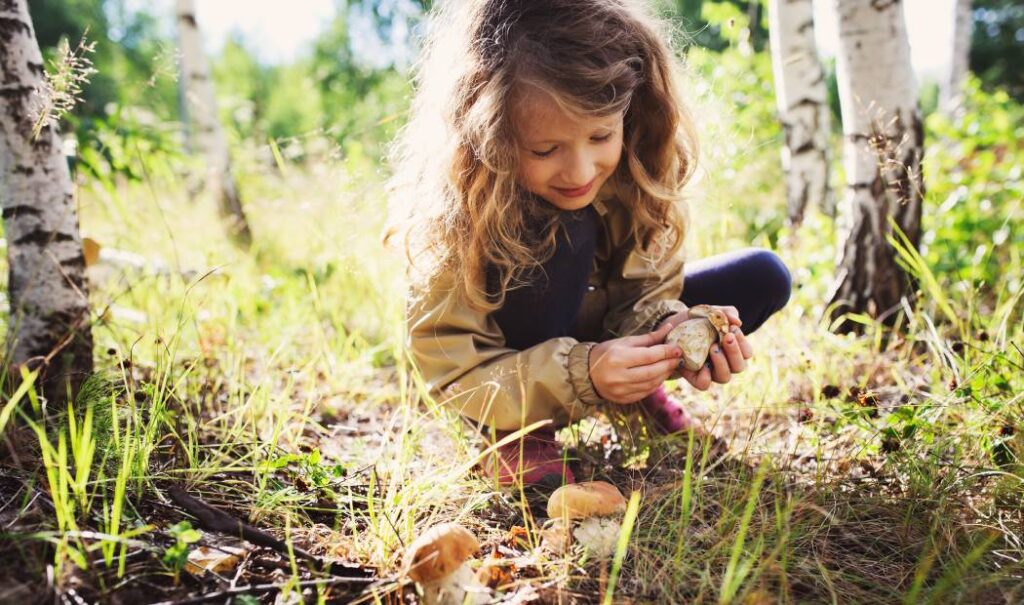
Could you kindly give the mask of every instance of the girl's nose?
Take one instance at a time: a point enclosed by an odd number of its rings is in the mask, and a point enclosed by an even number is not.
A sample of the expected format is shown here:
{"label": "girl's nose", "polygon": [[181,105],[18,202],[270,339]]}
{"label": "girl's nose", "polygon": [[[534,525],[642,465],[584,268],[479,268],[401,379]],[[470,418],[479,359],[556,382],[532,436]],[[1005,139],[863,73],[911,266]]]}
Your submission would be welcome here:
{"label": "girl's nose", "polygon": [[569,163],[563,170],[562,177],[566,187],[581,187],[587,184],[593,179],[596,174],[595,162],[585,153],[574,154]]}

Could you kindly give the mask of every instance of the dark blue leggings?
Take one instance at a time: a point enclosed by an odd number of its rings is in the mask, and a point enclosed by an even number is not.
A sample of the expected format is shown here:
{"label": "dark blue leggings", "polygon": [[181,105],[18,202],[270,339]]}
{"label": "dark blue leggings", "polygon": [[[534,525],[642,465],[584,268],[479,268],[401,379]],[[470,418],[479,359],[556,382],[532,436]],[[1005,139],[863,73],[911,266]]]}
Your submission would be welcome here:
{"label": "dark blue leggings", "polygon": [[[510,348],[522,350],[551,338],[572,335],[572,329],[586,289],[601,225],[596,212],[591,206],[581,210],[563,213],[560,217],[563,228],[559,230],[555,253],[543,266],[543,274],[531,280],[530,285],[508,291],[504,305],[493,314]],[[777,255],[768,250],[748,248],[699,260],[686,265],[682,301],[689,306],[700,304],[731,305],[738,309],[744,334],[750,334],[761,326],[769,317],[787,304],[791,290],[791,277],[787,268]]]}

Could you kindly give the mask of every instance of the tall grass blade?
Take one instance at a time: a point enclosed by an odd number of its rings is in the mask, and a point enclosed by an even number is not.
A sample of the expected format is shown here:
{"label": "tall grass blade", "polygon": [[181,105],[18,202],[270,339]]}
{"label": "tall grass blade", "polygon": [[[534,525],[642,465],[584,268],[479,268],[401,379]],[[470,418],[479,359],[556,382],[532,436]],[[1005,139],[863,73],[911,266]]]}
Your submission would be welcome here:
{"label": "tall grass blade", "polygon": [[639,511],[640,493],[635,491],[631,495],[622,524],[616,548],[608,581],[607,590],[604,596],[603,605],[611,605],[613,601],[614,591],[618,580],[631,536]]}

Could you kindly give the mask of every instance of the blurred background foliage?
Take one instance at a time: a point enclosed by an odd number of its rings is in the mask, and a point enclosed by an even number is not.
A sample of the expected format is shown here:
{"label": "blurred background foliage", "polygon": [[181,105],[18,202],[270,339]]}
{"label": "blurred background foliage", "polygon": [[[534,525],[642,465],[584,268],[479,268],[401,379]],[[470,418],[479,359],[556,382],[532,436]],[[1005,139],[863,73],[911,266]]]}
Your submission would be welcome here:
{"label": "blurred background foliage", "polygon": [[[257,58],[256,41],[234,34],[211,61],[222,119],[230,138],[244,190],[246,173],[282,169],[281,162],[303,163],[329,157],[378,173],[387,143],[402,124],[411,89],[407,72],[415,52],[421,18],[431,0],[337,0],[333,19],[323,24],[308,52],[287,64],[264,64]],[[998,277],[998,266],[1020,251],[1024,232],[1011,226],[1021,220],[1023,119],[1024,72],[1014,67],[1024,63],[1024,8],[1017,0],[975,0],[971,67],[976,76],[970,83],[965,110],[952,118],[935,112],[938,84],[925,82],[921,98],[928,131],[926,169],[939,178],[928,178],[925,254],[938,273],[961,270],[960,258],[975,259],[967,278],[990,283]],[[44,54],[52,60],[62,37],[74,46],[83,37],[96,43],[91,58],[97,70],[63,131],[78,142],[77,168],[108,183],[112,177],[143,178],[137,157],[148,156],[150,170],[161,165],[171,173],[188,162],[182,149],[172,15],[128,9],[125,0],[31,0],[30,8]],[[728,204],[736,219],[737,235],[775,247],[784,228],[781,207],[743,202],[773,191],[771,199],[782,200],[777,150],[782,134],[775,116],[765,0],[658,0],[657,7],[674,22],[693,77],[695,104],[705,96],[729,103],[728,125],[707,118],[702,124],[706,155],[716,171],[709,175],[712,196],[717,178],[730,183]],[[352,40],[355,24],[372,26],[359,34],[376,36],[384,49],[397,40],[407,50],[387,57],[359,55]],[[836,137],[841,130],[833,62],[826,62]],[[835,190],[842,186],[841,165],[836,161]],[[703,109],[714,112],[714,102],[708,100]]]}
{"label": "blurred background foliage", "polygon": [[[311,51],[288,64],[263,64],[257,59],[256,42],[235,34],[212,60],[223,120],[236,140],[288,142],[318,132],[337,142],[345,152],[378,158],[400,122],[409,94],[408,61],[395,62],[393,57],[361,56],[353,50],[353,22],[373,24],[371,30],[361,34],[375,36],[386,45],[396,40],[395,32],[410,33],[398,41],[410,49],[408,56],[414,56],[419,21],[430,0],[337,0],[334,16],[316,35]],[[164,123],[176,121],[179,114],[172,15],[129,9],[125,0],[31,0],[30,10],[44,54],[52,60],[61,37],[74,46],[84,37],[97,43],[92,59],[97,69],[65,131],[76,134],[81,144],[96,146],[100,139],[110,140],[115,133],[147,137],[152,147],[170,150],[175,146],[163,138],[176,135],[174,130],[139,128],[139,120]],[[767,13],[764,0],[657,0],[661,10],[677,24],[686,49],[699,48],[718,53],[734,48],[756,57],[768,52]],[[1003,90],[1018,102],[1024,100],[1024,72],[1017,68],[1024,60],[1024,6],[1015,0],[974,0],[975,24],[970,63],[985,91]],[[117,150],[98,147],[115,170],[127,170],[116,160]],[[926,114],[934,103],[933,88],[924,92]],[[756,72],[767,79],[765,92],[770,92],[770,72]],[[838,132],[838,100],[833,100]],[[766,93],[761,100],[770,105],[772,96]],[[827,71],[834,89],[834,68]]]}

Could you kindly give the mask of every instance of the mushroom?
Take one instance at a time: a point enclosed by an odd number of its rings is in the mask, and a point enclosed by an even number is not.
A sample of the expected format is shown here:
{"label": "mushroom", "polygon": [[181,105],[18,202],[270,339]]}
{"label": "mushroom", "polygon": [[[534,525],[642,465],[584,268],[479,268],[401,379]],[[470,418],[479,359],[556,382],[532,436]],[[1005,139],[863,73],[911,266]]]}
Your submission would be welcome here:
{"label": "mushroom", "polygon": [[675,344],[682,349],[682,357],[685,369],[696,371],[700,369],[708,358],[712,346],[715,342],[719,342],[729,331],[729,319],[722,310],[706,305],[696,305],[689,309],[690,318],[673,328],[666,337],[666,343]]}
{"label": "mushroom", "polygon": [[469,557],[480,549],[480,545],[474,535],[464,527],[455,523],[445,523],[433,527],[419,537],[407,548],[403,561],[403,573],[422,587],[424,594],[424,602],[429,605],[464,604],[469,593],[469,603],[485,603],[490,600],[489,589],[480,583],[468,564]]}
{"label": "mushroom", "polygon": [[606,558],[614,553],[621,526],[621,516],[626,508],[626,500],[616,487],[606,482],[596,481],[571,484],[560,487],[550,497],[547,509],[548,515],[554,522],[545,534],[545,541],[557,552],[563,551],[571,544],[572,538],[598,558]]}

